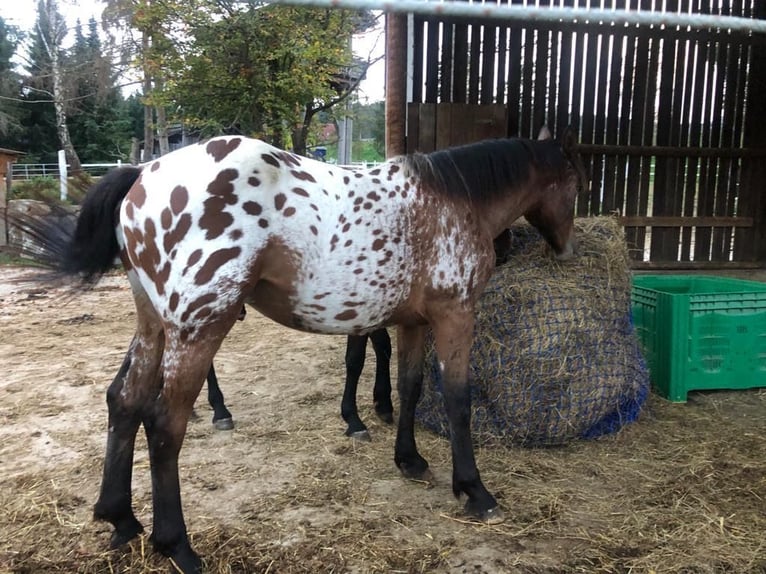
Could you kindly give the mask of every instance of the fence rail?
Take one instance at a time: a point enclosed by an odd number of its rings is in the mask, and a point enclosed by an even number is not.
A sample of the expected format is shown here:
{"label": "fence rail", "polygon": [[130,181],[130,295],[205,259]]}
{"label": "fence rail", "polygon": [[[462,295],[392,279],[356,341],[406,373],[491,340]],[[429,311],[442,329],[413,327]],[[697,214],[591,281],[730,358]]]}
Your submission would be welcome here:
{"label": "fence rail", "polygon": [[[15,163],[12,167],[12,181],[19,181],[31,179],[38,177],[50,177],[57,178],[59,175],[59,163],[23,164]],[[87,173],[94,176],[99,176],[104,174],[110,169],[122,165],[121,161],[116,163],[100,163],[82,164],[83,170]],[[71,170],[71,166],[67,166],[67,171]]]}

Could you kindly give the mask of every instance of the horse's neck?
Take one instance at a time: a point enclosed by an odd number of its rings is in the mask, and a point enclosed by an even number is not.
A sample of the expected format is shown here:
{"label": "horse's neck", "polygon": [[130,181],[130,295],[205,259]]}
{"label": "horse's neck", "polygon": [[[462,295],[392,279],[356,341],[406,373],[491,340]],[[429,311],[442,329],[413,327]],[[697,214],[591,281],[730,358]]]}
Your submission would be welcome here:
{"label": "horse's neck", "polygon": [[483,222],[483,227],[492,238],[496,237],[504,230],[510,227],[513,222],[533,208],[538,199],[537,195],[531,192],[529,186],[524,186],[499,195],[493,200],[474,206],[477,218]]}

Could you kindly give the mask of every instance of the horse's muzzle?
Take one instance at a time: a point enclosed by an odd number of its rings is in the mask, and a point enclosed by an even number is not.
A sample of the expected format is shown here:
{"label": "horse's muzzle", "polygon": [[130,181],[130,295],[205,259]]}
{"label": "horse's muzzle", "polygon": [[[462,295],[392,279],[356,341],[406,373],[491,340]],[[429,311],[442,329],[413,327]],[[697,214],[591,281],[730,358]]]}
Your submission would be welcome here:
{"label": "horse's muzzle", "polygon": [[555,258],[559,261],[566,261],[574,258],[577,254],[577,242],[574,237],[569,239],[566,243],[564,247],[560,252],[556,254]]}

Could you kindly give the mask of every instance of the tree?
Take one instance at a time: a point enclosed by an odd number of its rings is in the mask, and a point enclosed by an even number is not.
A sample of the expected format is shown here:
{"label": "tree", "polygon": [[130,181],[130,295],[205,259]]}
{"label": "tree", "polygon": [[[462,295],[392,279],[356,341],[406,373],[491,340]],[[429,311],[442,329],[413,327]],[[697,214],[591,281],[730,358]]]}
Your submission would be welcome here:
{"label": "tree", "polygon": [[21,78],[15,70],[11,60],[15,54],[20,40],[19,32],[15,27],[7,25],[4,20],[0,17],[0,105],[0,143],[0,147],[14,147],[21,130],[22,109],[20,105],[21,85]]}
{"label": "tree", "polygon": [[52,99],[56,118],[55,126],[59,142],[65,153],[67,162],[73,174],[81,172],[80,160],[72,144],[67,123],[67,97],[64,87],[64,68],[62,62],[63,54],[62,43],[67,33],[66,23],[58,8],[56,0],[39,0],[36,28],[36,40],[42,51],[43,57],[40,61],[42,75],[49,75],[52,89],[48,94]]}
{"label": "tree", "polygon": [[67,91],[71,96],[68,103],[70,132],[73,144],[83,162],[90,163],[112,159],[125,159],[129,156],[132,128],[129,110],[117,84],[117,78],[109,57],[105,55],[99,35],[97,22],[92,17],[88,24],[88,35],[84,35],[80,21],[75,28],[75,42],[66,58],[68,73]]}
{"label": "tree", "polygon": [[334,106],[349,96],[363,76],[365,65],[357,65],[352,58],[350,39],[354,32],[371,24],[368,14],[339,10],[308,9],[258,3],[258,7],[243,8],[237,4],[210,1],[206,10],[195,10],[193,24],[186,27],[189,40],[178,48],[179,59],[166,61],[168,73],[165,98],[175,104],[176,117],[204,134],[237,133],[261,137],[283,148],[289,141],[296,153],[305,153],[306,140],[313,117],[319,112]]}

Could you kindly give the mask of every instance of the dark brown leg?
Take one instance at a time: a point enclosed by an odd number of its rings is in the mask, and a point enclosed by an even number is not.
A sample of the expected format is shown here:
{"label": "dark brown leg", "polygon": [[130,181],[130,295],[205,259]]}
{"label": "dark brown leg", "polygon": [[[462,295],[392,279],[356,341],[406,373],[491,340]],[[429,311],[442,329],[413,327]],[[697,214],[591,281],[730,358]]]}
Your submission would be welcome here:
{"label": "dark brown leg", "polygon": [[[202,562],[190,545],[182,510],[178,469],[178,458],[191,412],[220,341],[201,341],[194,344],[182,345],[174,335],[168,334],[168,346],[174,349],[173,355],[164,357],[163,366],[164,380],[161,392],[143,418],[148,443],[151,469],[154,521],[151,539],[156,550],[171,559],[175,567],[185,574],[196,574],[201,572]],[[169,343],[173,337],[174,344]]]}
{"label": "dark brown leg", "polygon": [[107,391],[108,419],[108,429],[107,444],[100,495],[94,509],[94,518],[112,523],[115,528],[110,545],[114,548],[129,541],[144,529],[132,511],[131,484],[135,439],[144,409],[153,396],[157,395],[160,383],[159,366],[163,349],[163,336],[159,325],[142,315],[139,309],[139,327],[118,373]]}
{"label": "dark brown leg", "polygon": [[429,481],[433,478],[427,462],[418,452],[415,441],[414,426],[415,408],[422,389],[425,330],[425,326],[399,326],[397,333],[398,359],[398,387],[400,402],[400,411],[397,434],[395,445],[395,463],[405,477],[420,480]]}
{"label": "dark brown leg", "polygon": [[443,381],[445,402],[450,428],[450,438],[453,461],[453,492],[457,498],[464,493],[468,498],[465,507],[466,513],[491,523],[501,522],[503,517],[495,499],[487,490],[481,480],[475,460],[471,436],[471,411],[470,390],[468,382],[470,348],[472,343],[474,322],[472,311],[447,315],[432,325],[434,334],[436,352]]}
{"label": "dark brown leg", "polygon": [[383,421],[390,424],[393,423],[393,407],[391,397],[390,363],[391,359],[392,349],[390,336],[385,328],[374,331],[370,335],[370,339],[373,345],[376,357],[376,373],[373,394],[374,405],[377,414]]}

